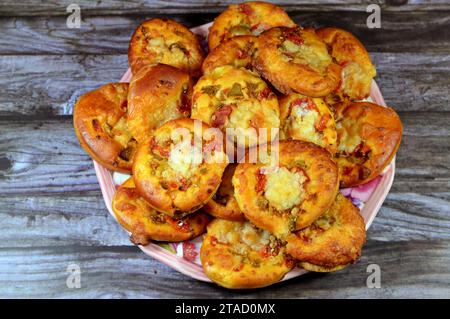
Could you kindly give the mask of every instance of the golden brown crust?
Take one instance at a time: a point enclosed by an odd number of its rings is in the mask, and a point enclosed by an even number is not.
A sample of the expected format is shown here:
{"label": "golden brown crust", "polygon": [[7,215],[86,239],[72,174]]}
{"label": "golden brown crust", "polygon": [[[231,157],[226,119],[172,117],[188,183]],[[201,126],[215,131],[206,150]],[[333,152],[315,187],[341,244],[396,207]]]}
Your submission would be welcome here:
{"label": "golden brown crust", "polygon": [[[278,129],[280,124],[278,101],[276,96],[259,76],[252,72],[244,69],[239,69],[226,65],[214,69],[210,74],[202,76],[194,87],[191,118],[200,120],[214,127],[220,128],[226,136],[226,128],[235,129],[236,134],[243,139],[235,141],[239,146],[246,147],[252,146],[269,141],[275,138],[276,134],[271,134],[271,129]],[[260,136],[261,128],[267,129],[267,140]],[[233,136],[227,135],[230,139],[234,140]]]}
{"label": "golden brown crust", "polygon": [[202,70],[204,74],[209,74],[217,67],[225,65],[231,65],[237,68],[242,67],[248,69],[252,69],[252,61],[254,53],[256,49],[256,43],[257,37],[244,35],[242,36],[236,36],[226,40],[212,50],[205,59],[202,65]]}
{"label": "golden brown crust", "polygon": [[337,147],[337,137],[335,121],[332,113],[322,98],[311,98],[295,93],[291,94],[283,97],[279,100],[281,125],[281,137],[309,141],[327,149],[331,154],[335,154]]}
{"label": "golden brown crust", "polygon": [[146,66],[140,69],[140,71],[132,77],[130,84],[128,96],[128,110],[127,123],[130,131],[134,138],[140,143],[147,141],[148,138],[153,130],[170,120],[190,116],[192,92],[192,80],[188,74],[172,66],[162,64],[158,64],[154,66]]}
{"label": "golden brown crust", "polygon": [[210,51],[212,50],[225,40],[238,35],[252,35],[257,36],[262,32],[273,27],[281,26],[292,27],[296,25],[289,17],[283,9],[270,3],[255,1],[243,3],[236,5],[231,5],[215,19],[209,31],[208,40],[208,44]]}
{"label": "golden brown crust", "polygon": [[240,209],[234,196],[234,188],[232,184],[232,178],[234,174],[237,164],[229,164],[225,170],[222,179],[222,181],[217,191],[212,198],[212,199],[205,204],[204,209],[205,211],[215,217],[233,221],[244,221],[245,217]]}
{"label": "golden brown crust", "polygon": [[308,270],[323,272],[335,271],[343,268],[347,265],[356,261],[361,254],[361,249],[365,242],[365,225],[358,208],[353,205],[351,201],[340,194],[338,194],[335,201],[329,210],[309,227],[292,234],[287,237],[287,251],[291,256],[300,261],[300,266]]}
{"label": "golden brown crust", "polygon": [[316,34],[314,29],[309,28],[303,29],[300,27],[289,28],[283,27],[277,27],[269,30],[261,34],[258,38],[258,49],[255,55],[254,62],[254,68],[278,90],[284,94],[288,94],[294,91],[312,97],[320,97],[325,96],[335,90],[339,84],[340,79],[341,67],[333,62],[331,57],[328,53],[326,45]]}
{"label": "golden brown crust", "polygon": [[[279,142],[279,165],[256,163],[242,163],[238,165],[233,178],[233,184],[235,188],[235,197],[241,209],[246,217],[257,226],[270,232],[280,238],[284,238],[292,231],[307,227],[325,212],[332,204],[338,190],[338,170],[328,151],[312,143],[296,140],[289,140]],[[276,151],[271,150],[271,154],[277,154]],[[269,155],[275,159],[274,155]]]}
{"label": "golden brown crust", "polygon": [[336,157],[340,172],[340,183],[341,187],[351,187],[365,183],[378,176],[391,161],[395,154],[400,144],[402,135],[402,123],[396,112],[392,109],[367,102],[355,102],[348,104],[339,104],[336,110],[336,120],[338,139],[338,150]]}
{"label": "golden brown crust", "polygon": [[204,212],[199,212],[185,217],[177,221],[171,217],[156,211],[140,196],[135,188],[134,182],[132,177],[131,177],[121,185],[116,192],[113,199],[112,208],[119,223],[127,230],[131,233],[130,240],[137,245],[148,245],[152,240],[161,241],[177,242],[191,239],[205,233],[207,225],[211,219]]}
{"label": "golden brown crust", "polygon": [[[156,130],[148,141],[140,145],[136,154],[133,169],[133,175],[138,191],[154,209],[172,216],[183,216],[201,208],[213,195],[220,184],[223,172],[228,163],[228,159],[220,147],[214,147],[221,144],[211,133],[214,129],[204,123],[190,119],[183,118],[167,122]],[[211,148],[215,149],[214,157],[208,157],[206,150]]]}
{"label": "golden brown crust", "polygon": [[283,278],[286,273],[292,269],[293,263],[285,254],[285,248],[272,236],[267,231],[259,230],[248,222],[237,222],[215,219],[208,225],[208,229],[203,241],[200,253],[201,262],[205,273],[211,280],[224,287],[234,289],[246,289],[264,287],[277,282]]}
{"label": "golden brown crust", "polygon": [[82,95],[76,102],[73,113],[73,122],[75,131],[82,147],[93,159],[110,170],[122,172],[130,172],[136,147],[136,142],[132,137],[126,125],[127,97],[128,83],[109,83],[95,90]]}
{"label": "golden brown crust", "polygon": [[195,34],[184,26],[172,20],[155,18],[145,21],[139,25],[132,36],[128,51],[128,56],[129,64],[133,74],[137,73],[139,69],[146,65],[153,65],[159,63],[170,65],[180,69],[188,73],[193,76],[200,76],[200,70],[204,55],[198,39]]}
{"label": "golden brown crust", "polygon": [[316,32],[330,48],[330,54],[334,59],[342,68],[342,74],[341,83],[336,92],[334,92],[336,96],[341,96],[341,99],[349,98],[351,100],[361,100],[369,97],[372,79],[376,76],[376,69],[372,63],[369,55],[362,43],[352,34],[344,30],[337,28],[330,27],[320,29]]}

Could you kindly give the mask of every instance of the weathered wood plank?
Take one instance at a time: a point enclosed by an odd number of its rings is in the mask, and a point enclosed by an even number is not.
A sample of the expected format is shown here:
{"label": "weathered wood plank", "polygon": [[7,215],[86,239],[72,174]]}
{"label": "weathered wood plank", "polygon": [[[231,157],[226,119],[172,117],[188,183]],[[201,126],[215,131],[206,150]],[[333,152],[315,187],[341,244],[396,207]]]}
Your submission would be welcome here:
{"label": "weathered wood plank", "polygon": [[[242,1],[229,0],[221,1],[211,0],[207,1],[199,0],[190,1],[186,0],[174,2],[169,0],[165,1],[155,0],[136,0],[126,1],[110,0],[93,2],[88,0],[80,0],[76,2],[80,7],[82,14],[87,15],[110,14],[152,14],[156,13],[177,14],[196,13],[200,12],[207,13],[217,13],[223,10],[228,4]],[[55,0],[42,2],[37,4],[31,0],[23,1],[3,0],[0,5],[0,16],[67,16],[66,9],[68,5],[74,2],[70,0],[56,1]],[[283,7],[288,11],[301,10],[308,11],[315,10],[327,11],[339,8],[345,8],[345,10],[352,10],[365,11],[368,5],[374,2],[370,0],[324,0],[319,2],[312,0],[282,0],[280,1],[271,1]],[[431,1],[429,0],[415,0],[410,3],[406,0],[381,0],[377,2],[384,11],[419,11],[442,10],[448,9],[448,3],[444,0]]]}
{"label": "weathered wood plank", "polygon": [[[26,118],[12,121],[5,119],[0,121],[0,187],[3,195],[9,196],[13,194],[46,194],[98,190],[98,185],[90,158],[80,147],[73,131],[71,117],[64,117],[51,120],[38,120],[30,121]],[[450,112],[405,112],[400,114],[404,124],[405,128],[402,144],[397,155],[397,166],[394,190],[400,192],[447,192],[450,188],[450,146],[448,142],[450,137]]]}
{"label": "weathered wood plank", "polygon": [[2,197],[0,200],[2,204],[2,208],[0,212],[0,247],[4,248],[11,247],[30,247],[79,245],[86,246],[110,246],[131,245],[127,234],[107,211],[101,193],[97,191],[76,194],[72,193],[46,196],[35,196],[31,195]]}
{"label": "weathered wood plank", "polygon": [[[154,14],[148,15],[96,16],[83,18],[80,29],[67,29],[65,17],[17,17],[0,19],[0,27],[2,34],[0,41],[0,54],[126,54],[128,47],[128,43],[132,33],[139,23],[145,19],[162,15]],[[368,29],[366,25],[367,12],[344,11],[313,12],[295,11],[290,13],[291,17],[298,23],[302,25],[319,27],[336,25],[355,33],[364,43],[370,52],[448,52],[450,45],[450,16],[448,11],[414,12],[412,17],[410,12],[383,12],[381,29]],[[166,15],[190,27],[212,21],[215,15],[207,14],[181,15]]]}
{"label": "weathered wood plank", "polygon": [[[0,249],[0,285],[3,297],[15,298],[19,297],[78,298],[161,298],[165,297],[180,298],[329,298],[347,298],[351,297],[366,298],[448,298],[450,294],[449,286],[450,276],[448,265],[450,261],[450,241],[410,241],[388,242],[369,240],[358,263],[339,272],[328,274],[310,274],[262,289],[236,292],[227,290],[189,278],[146,256],[134,247],[87,247],[71,246],[46,248]],[[367,275],[367,265],[377,263],[381,269],[381,289],[368,289],[366,285]],[[77,264],[81,270],[81,289],[68,289],[66,283],[68,274],[66,271],[69,264]]]}
{"label": "weathered wood plank", "polygon": [[[76,97],[83,92],[100,86],[108,82],[119,80],[127,68],[127,55],[30,55],[7,55],[0,57],[0,86],[2,90],[0,97],[0,115],[64,115],[71,114],[72,107]],[[378,70],[378,75],[377,79],[387,103],[401,111],[450,111],[450,79],[448,75],[450,68],[450,56],[446,53],[371,53]]]}

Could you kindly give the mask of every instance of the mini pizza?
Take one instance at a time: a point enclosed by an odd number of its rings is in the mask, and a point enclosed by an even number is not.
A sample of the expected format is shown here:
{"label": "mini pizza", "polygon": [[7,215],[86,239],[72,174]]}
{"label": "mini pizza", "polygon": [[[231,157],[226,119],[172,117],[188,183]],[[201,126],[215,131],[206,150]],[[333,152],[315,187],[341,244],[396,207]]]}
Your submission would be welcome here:
{"label": "mini pizza", "polygon": [[158,64],[154,66],[145,66],[136,74],[131,79],[128,96],[128,110],[127,123],[130,131],[134,138],[140,143],[145,142],[148,138],[153,130],[170,120],[180,118],[186,118],[190,116],[191,108],[191,102],[193,85],[190,76],[186,73],[172,66],[162,64]]}
{"label": "mini pizza", "polygon": [[276,6],[270,3],[254,1],[256,2],[248,2],[240,4],[232,4],[214,20],[214,22],[209,31],[208,40],[209,51],[211,51],[224,41],[235,36],[244,35],[252,35],[257,36],[262,32],[271,28],[279,26],[293,27],[295,24],[282,8]]}
{"label": "mini pizza", "polygon": [[[194,87],[191,118],[200,120],[214,127],[221,128],[228,138],[241,147],[250,147],[273,140],[277,134],[280,125],[278,100],[276,96],[264,81],[251,71],[226,65],[214,69],[210,74],[202,76]],[[228,133],[232,130],[233,135]]]}
{"label": "mini pizza", "polygon": [[329,46],[331,55],[337,64],[342,67],[341,80],[340,85],[334,93],[340,101],[346,98],[352,100],[361,100],[369,97],[372,80],[376,75],[376,69],[372,63],[369,55],[362,43],[352,34],[342,29],[329,27],[320,29],[317,32],[318,36]]}
{"label": "mini pizza", "polygon": [[[238,165],[232,180],[235,190],[235,197],[239,206],[246,218],[258,227],[267,230],[279,238],[284,239],[290,232],[307,227],[323,214],[332,204],[338,190],[338,169],[329,152],[313,143],[296,140],[288,140],[272,145],[270,149],[260,147],[258,160],[255,164],[250,160]],[[264,154],[268,154],[265,161]],[[250,152],[249,158],[253,157]]]}
{"label": "mini pizza", "polygon": [[364,221],[359,212],[359,209],[353,205],[351,201],[340,194],[338,194],[335,201],[329,210],[321,217],[308,227],[290,235],[287,238],[287,253],[299,261],[299,266],[307,270],[317,272],[329,272],[339,270],[354,262],[360,257],[362,248],[365,242],[366,234]]}
{"label": "mini pizza", "polygon": [[217,191],[212,198],[204,207],[205,211],[215,217],[235,221],[241,221],[245,220],[245,218],[239,207],[235,198],[234,197],[234,188],[232,184],[232,178],[234,174],[237,164],[229,164],[225,170],[222,179],[222,181]]}
{"label": "mini pizza", "polygon": [[240,222],[215,219],[207,226],[207,233],[204,237],[200,253],[200,257],[205,274],[213,281],[221,286],[232,289],[246,289],[264,287],[277,282],[283,278],[285,274],[293,268],[293,262],[285,253],[285,249],[279,240],[266,231],[258,229],[249,222]]}
{"label": "mini pizza", "polygon": [[146,65],[152,65],[160,63],[170,65],[180,69],[195,77],[200,76],[200,71],[204,56],[200,43],[196,35],[184,26],[172,20],[164,19],[151,19],[144,22],[138,26],[131,39],[128,52],[128,58],[130,67],[133,74],[137,73],[139,69]]}
{"label": "mini pizza", "polygon": [[351,187],[365,183],[378,176],[391,161],[395,154],[400,144],[402,135],[402,124],[400,119],[396,112],[392,109],[367,102],[356,102],[348,104],[339,104],[336,109],[336,123],[338,143],[338,148],[336,156],[336,161],[339,167],[340,175],[340,183],[341,187]]}
{"label": "mini pizza", "polygon": [[282,97],[279,102],[280,109],[281,129],[281,134],[283,138],[289,138],[307,141],[314,143],[326,149],[332,154],[336,153],[337,144],[336,142],[337,136],[335,123],[333,115],[324,100],[320,98],[311,98],[295,93]]}
{"label": "mini pizza", "polygon": [[210,220],[207,214],[201,212],[193,214],[177,220],[163,213],[158,212],[154,209],[138,194],[132,176],[120,186],[114,195],[112,206],[115,215],[118,221],[125,229],[131,233],[130,240],[137,245],[148,245],[152,240],[157,241],[177,242],[191,239],[200,235],[206,231],[206,227]]}
{"label": "mini pizza", "polygon": [[258,38],[258,49],[256,52],[254,60],[254,68],[278,90],[284,94],[295,92],[312,97],[323,97],[334,91],[338,87],[341,75],[341,68],[338,64],[334,63],[332,58],[329,54],[326,44],[317,36],[314,29],[309,28],[303,29],[299,27],[288,28],[284,27],[277,27],[264,32]]}
{"label": "mini pizza", "polygon": [[256,48],[256,37],[242,35],[244,36],[236,36],[225,41],[212,50],[205,59],[202,65],[202,70],[204,74],[209,74],[217,67],[225,65],[231,65],[237,68],[241,68],[252,69],[252,61]]}
{"label": "mini pizza", "polygon": [[95,90],[81,96],[77,101],[74,107],[73,116],[74,128],[80,144],[87,153],[96,161],[110,170],[122,172],[130,172],[137,143],[128,130],[126,121],[128,83],[109,83]]}
{"label": "mini pizza", "polygon": [[213,196],[220,184],[223,172],[228,163],[228,159],[223,150],[220,130],[218,135],[216,130],[201,122],[183,118],[170,121],[156,129],[148,141],[140,145],[137,151],[133,167],[133,175],[137,190],[141,195],[153,208],[170,216],[179,218],[201,208]]}

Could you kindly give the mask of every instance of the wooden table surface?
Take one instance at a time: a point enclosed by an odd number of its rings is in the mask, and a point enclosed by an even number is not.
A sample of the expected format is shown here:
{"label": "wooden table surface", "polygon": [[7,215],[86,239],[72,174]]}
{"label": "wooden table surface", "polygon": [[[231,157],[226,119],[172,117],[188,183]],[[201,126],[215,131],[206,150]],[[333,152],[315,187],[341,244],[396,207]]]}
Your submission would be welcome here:
{"label": "wooden table surface", "polygon": [[[403,141],[397,156],[397,171],[392,189],[368,233],[368,240],[358,263],[339,272],[330,274],[310,274],[260,290],[233,292],[189,278],[145,255],[130,243],[126,235],[106,210],[90,158],[80,147],[73,131],[71,113],[74,97],[85,91],[119,79],[127,68],[127,45],[133,30],[144,19],[157,16],[173,18],[191,27],[211,21],[229,1],[131,1],[103,0],[31,1],[3,0],[0,4],[0,220],[0,297],[97,298],[225,297],[262,298],[347,298],[450,297],[450,43],[450,2],[446,0],[402,0],[378,1],[381,7],[381,29],[368,29],[366,25],[368,0],[325,0],[317,4],[311,0],[288,0],[280,2],[295,21],[303,25],[323,26],[333,25],[345,28],[356,34],[367,47],[378,70],[377,80],[387,103],[398,111],[404,124]],[[81,29],[68,29],[66,7],[72,2],[80,4],[82,20]],[[366,285],[368,264],[377,263],[381,269],[381,289],[369,289]],[[68,264],[78,264],[81,271],[81,289],[71,289],[66,286]]]}

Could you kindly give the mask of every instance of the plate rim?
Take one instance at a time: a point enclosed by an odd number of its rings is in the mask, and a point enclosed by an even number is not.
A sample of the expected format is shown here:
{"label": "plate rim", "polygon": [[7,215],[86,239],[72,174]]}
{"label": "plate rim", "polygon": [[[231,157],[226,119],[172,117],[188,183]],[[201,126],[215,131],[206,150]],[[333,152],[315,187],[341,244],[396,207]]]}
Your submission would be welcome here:
{"label": "plate rim", "polygon": [[[185,275],[200,281],[207,282],[212,282],[204,273],[202,267],[179,256],[165,249],[154,243],[145,246],[137,245],[145,254],[163,263],[173,269]],[[395,174],[395,155],[391,162],[381,175],[381,179],[368,200],[360,212],[364,219],[367,231],[377,215],[389,192],[392,186]],[[94,160],[93,160],[95,172],[99,183],[103,199],[107,209],[114,219],[118,222],[111,206],[112,200],[116,189],[111,172]],[[371,86],[370,97],[376,104],[387,107],[380,90],[375,80],[372,80]],[[295,268],[286,274],[279,282],[294,278],[309,272],[303,269]],[[211,22],[190,29],[195,33],[202,36],[207,36],[208,28],[213,24]],[[131,71],[129,67],[120,80],[120,82],[128,82],[131,77]],[[130,233],[121,226],[129,235]],[[366,212],[370,210],[370,214]]]}

